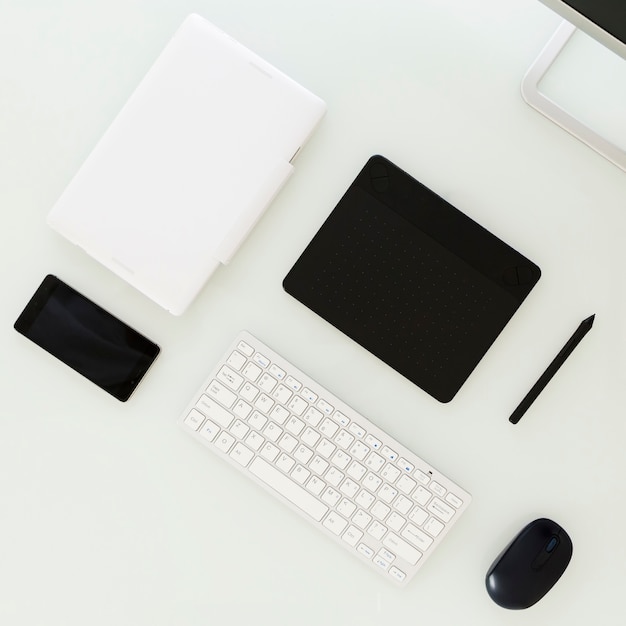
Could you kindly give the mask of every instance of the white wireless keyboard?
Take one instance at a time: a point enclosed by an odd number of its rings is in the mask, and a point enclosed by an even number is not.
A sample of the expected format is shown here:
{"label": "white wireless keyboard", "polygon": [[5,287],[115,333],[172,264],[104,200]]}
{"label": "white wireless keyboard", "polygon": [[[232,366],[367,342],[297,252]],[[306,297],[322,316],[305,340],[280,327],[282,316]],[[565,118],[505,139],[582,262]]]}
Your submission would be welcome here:
{"label": "white wireless keyboard", "polygon": [[403,585],[409,581],[456,522],[471,500],[469,494],[247,332],[242,332],[210,374],[180,418],[183,428],[216,453],[291,507],[327,535],[393,582]]}

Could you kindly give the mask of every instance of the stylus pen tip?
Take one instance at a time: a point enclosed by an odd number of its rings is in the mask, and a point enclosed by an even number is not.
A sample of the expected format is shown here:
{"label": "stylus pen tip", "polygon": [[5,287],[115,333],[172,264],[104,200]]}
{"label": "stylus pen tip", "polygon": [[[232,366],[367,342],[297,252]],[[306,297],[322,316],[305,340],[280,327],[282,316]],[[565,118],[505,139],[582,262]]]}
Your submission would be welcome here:
{"label": "stylus pen tip", "polygon": [[585,324],[589,326],[590,327],[592,326],[595,318],[595,314],[592,315],[584,320],[583,319],[583,324]]}

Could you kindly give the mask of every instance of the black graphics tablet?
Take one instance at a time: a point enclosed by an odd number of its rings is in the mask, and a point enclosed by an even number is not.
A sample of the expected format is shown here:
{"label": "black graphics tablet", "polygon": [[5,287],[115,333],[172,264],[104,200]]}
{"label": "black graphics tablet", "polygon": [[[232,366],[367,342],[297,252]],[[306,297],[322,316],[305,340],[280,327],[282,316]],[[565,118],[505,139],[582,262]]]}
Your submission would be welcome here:
{"label": "black graphics tablet", "polygon": [[540,278],[539,267],[382,156],[374,156],[369,160],[283,281],[284,290],[442,403],[450,401]]}

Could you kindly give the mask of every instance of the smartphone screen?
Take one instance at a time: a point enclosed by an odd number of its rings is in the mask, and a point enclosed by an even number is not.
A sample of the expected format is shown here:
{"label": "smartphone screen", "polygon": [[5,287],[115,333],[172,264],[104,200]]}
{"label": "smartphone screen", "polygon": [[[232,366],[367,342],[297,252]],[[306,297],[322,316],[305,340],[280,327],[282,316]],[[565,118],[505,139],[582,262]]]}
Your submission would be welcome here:
{"label": "smartphone screen", "polygon": [[73,369],[121,401],[128,399],[159,353],[159,347],[151,341],[53,275],[47,275],[13,326],[16,330]]}

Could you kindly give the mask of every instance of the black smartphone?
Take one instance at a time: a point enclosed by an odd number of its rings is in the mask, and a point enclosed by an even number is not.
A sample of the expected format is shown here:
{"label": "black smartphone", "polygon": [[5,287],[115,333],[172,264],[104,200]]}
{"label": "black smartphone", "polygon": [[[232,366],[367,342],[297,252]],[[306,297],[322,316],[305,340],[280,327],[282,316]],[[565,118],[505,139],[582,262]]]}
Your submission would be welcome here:
{"label": "black smartphone", "polygon": [[161,350],[157,345],[53,275],[47,275],[15,323],[13,328],[73,369],[121,401],[127,401]]}

